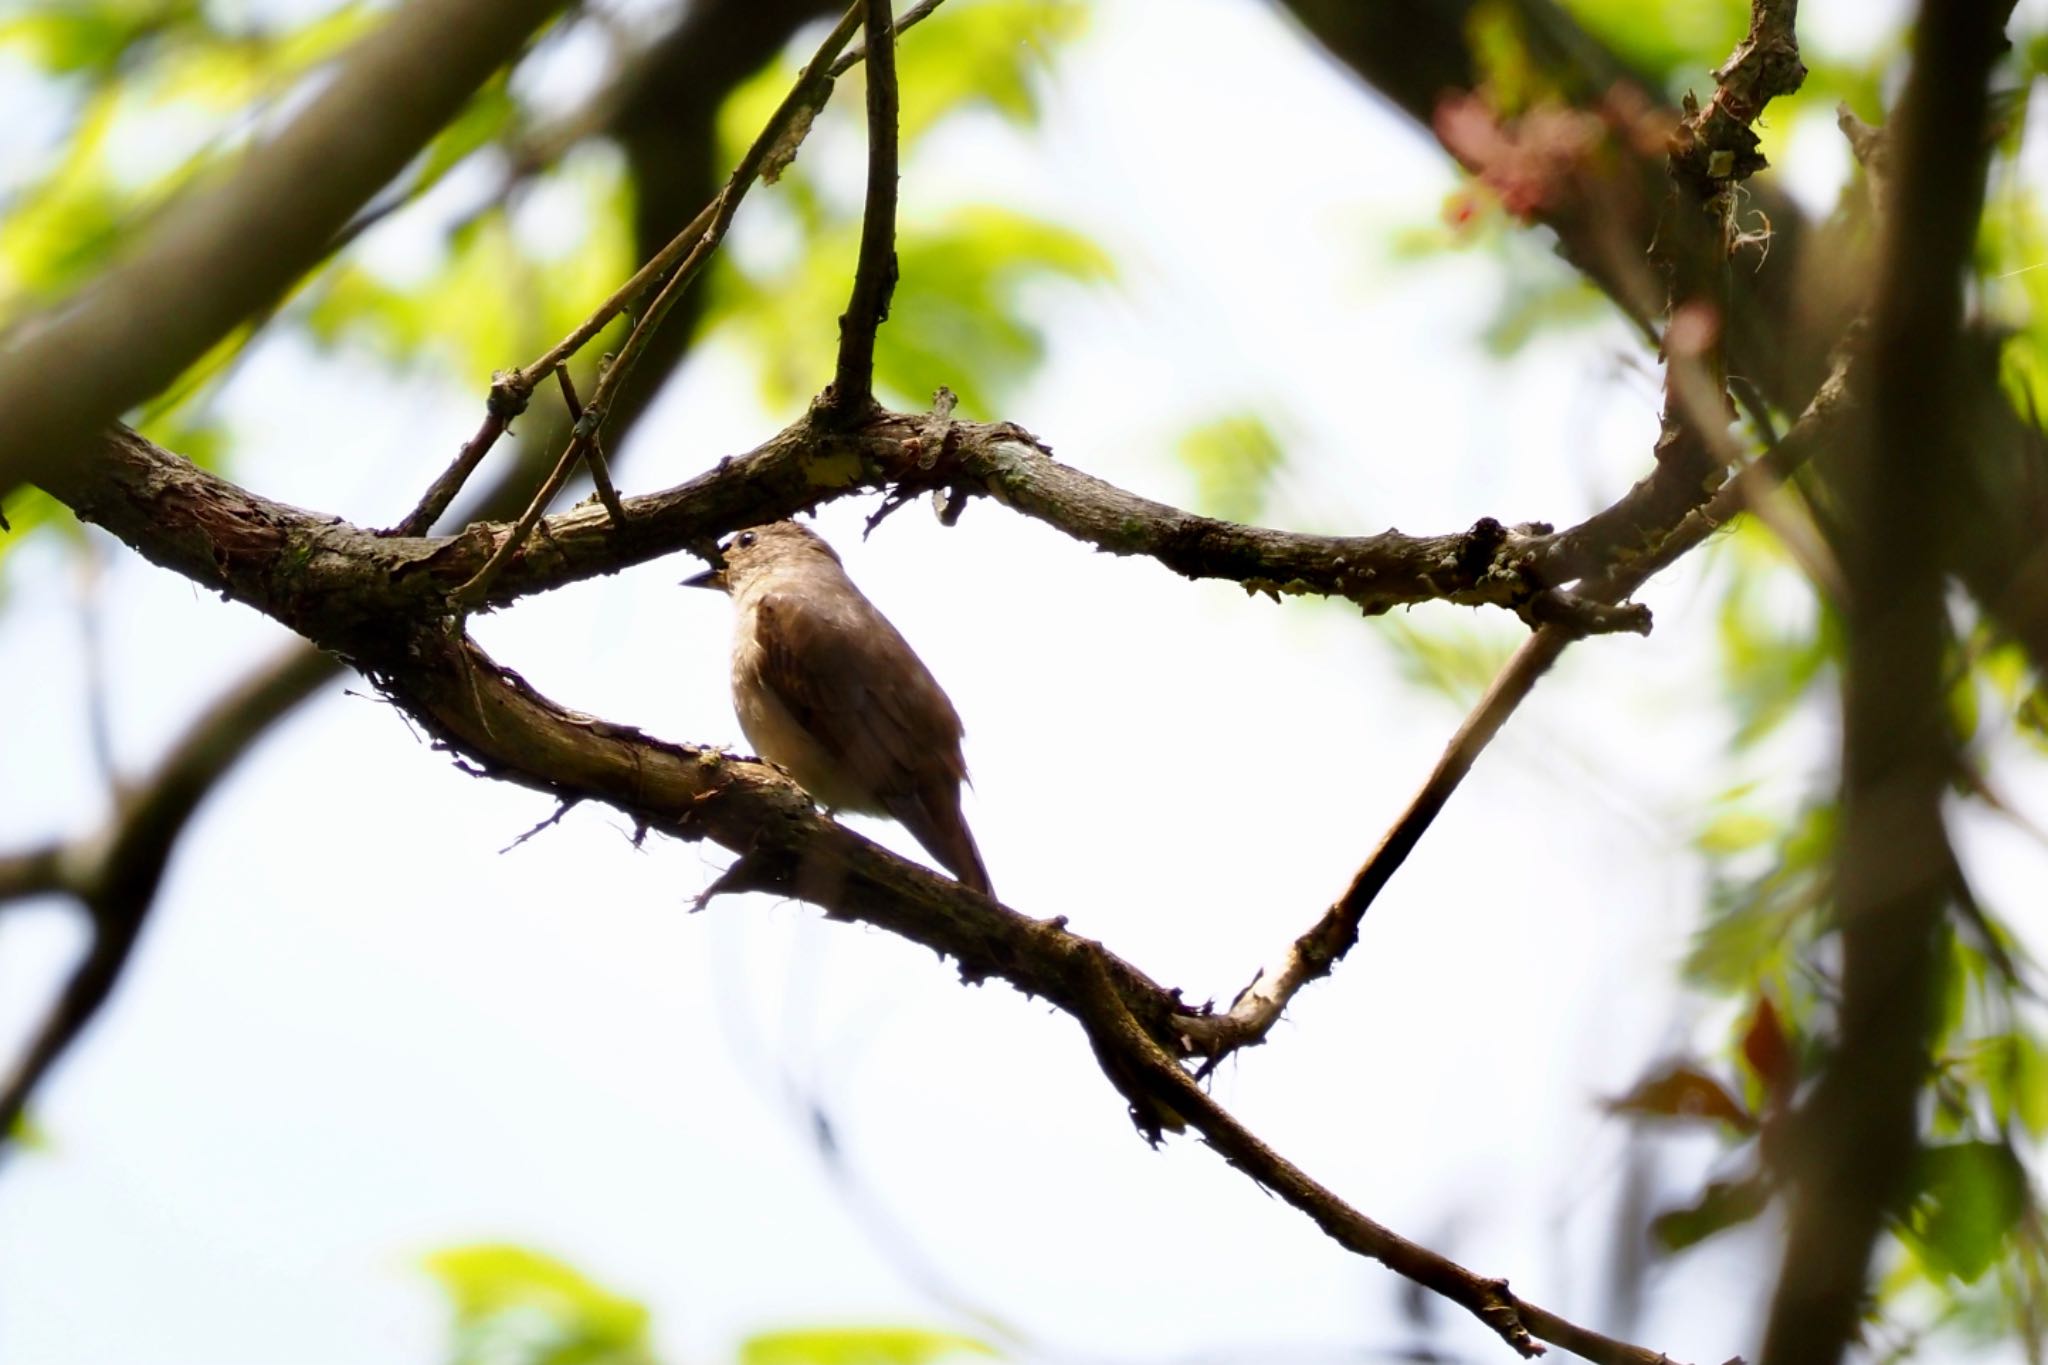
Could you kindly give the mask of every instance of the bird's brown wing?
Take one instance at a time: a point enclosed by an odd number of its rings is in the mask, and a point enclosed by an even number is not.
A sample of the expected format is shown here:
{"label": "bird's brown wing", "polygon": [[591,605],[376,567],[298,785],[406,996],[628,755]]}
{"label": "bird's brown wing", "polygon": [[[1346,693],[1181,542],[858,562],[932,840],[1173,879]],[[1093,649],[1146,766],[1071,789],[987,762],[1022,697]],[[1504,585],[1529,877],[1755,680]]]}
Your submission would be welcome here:
{"label": "bird's brown wing", "polygon": [[845,766],[863,792],[872,794],[879,811],[898,819],[959,880],[987,891],[987,876],[959,809],[959,785],[966,777],[958,715],[932,676],[894,627],[856,591],[829,595],[783,592],[765,594],[755,607],[762,681],[813,739]]}

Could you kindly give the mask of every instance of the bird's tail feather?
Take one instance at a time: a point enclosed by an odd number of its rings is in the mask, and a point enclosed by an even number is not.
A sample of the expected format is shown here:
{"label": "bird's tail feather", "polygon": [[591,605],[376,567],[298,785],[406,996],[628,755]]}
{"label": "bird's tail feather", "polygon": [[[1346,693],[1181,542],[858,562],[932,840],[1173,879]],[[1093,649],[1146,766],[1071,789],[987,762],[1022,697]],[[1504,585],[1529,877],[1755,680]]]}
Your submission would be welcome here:
{"label": "bird's tail feather", "polygon": [[940,791],[926,792],[889,800],[889,811],[941,865],[948,869],[961,883],[993,897],[989,876],[975,842],[961,812],[957,786]]}

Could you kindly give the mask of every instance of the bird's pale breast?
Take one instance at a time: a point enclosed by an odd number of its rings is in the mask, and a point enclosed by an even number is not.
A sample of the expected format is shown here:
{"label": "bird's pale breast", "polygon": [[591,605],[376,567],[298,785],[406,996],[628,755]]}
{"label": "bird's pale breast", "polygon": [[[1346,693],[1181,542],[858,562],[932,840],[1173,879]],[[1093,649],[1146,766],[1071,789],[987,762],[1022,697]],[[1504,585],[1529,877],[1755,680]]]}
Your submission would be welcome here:
{"label": "bird's pale breast", "polygon": [[857,782],[795,718],[762,677],[762,650],[744,608],[733,651],[733,691],[735,708],[744,735],[760,756],[786,769],[794,780],[826,808],[876,814],[886,813],[874,795]]}

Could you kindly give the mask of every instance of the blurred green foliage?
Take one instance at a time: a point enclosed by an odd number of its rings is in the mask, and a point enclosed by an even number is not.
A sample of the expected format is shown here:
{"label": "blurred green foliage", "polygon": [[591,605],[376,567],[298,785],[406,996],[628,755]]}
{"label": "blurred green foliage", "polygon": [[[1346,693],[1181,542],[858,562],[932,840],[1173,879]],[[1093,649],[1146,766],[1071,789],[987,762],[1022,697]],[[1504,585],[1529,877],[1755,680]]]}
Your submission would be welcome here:
{"label": "blurred green foliage", "polygon": [[[1781,1192],[1773,1136],[1778,1121],[1828,1059],[1836,995],[1834,864],[1838,812],[1830,773],[1800,791],[1767,781],[1832,725],[1843,640],[1841,619],[1760,524],[1741,519],[1710,549],[1720,680],[1729,729],[1719,795],[1700,802],[1691,846],[1703,873],[1704,913],[1680,974],[1692,991],[1729,1011],[1725,1045],[1665,1059],[1608,1108],[1651,1132],[1675,1128],[1714,1134],[1723,1153],[1698,1183],[1639,1229],[1660,1252],[1672,1254],[1758,1218]],[[2048,1356],[2048,1258],[2031,1168],[2048,1113],[2048,1057],[2037,973],[1994,908],[1978,903],[1958,884],[1955,927],[1945,958],[1942,1022],[1927,1083],[1925,1145],[1912,1200],[1898,1212],[1875,1316],[1896,1354],[1937,1350],[1933,1342],[2019,1341],[2032,1360]],[[1975,294],[2004,334],[2003,377],[2025,414],[2048,412],[2048,238],[2036,188],[2018,176],[2024,97],[2008,101],[1978,255]],[[1577,275],[1543,252],[1548,233],[1523,229],[1474,181],[1453,192],[1439,223],[1409,229],[1394,245],[1410,261],[1454,249],[1493,263],[1500,302],[1482,340],[1507,356],[1539,336],[1613,316]],[[2043,749],[2048,705],[2023,653],[1979,622],[1958,616],[1950,666],[1950,719],[1963,750],[1957,800],[2010,823],[2020,820],[1986,782],[1997,756]],[[1568,11],[1637,70],[1661,99],[1705,89],[1748,25],[1744,0],[1564,0]],[[1811,74],[1799,96],[1774,102],[1760,130],[1767,155],[1780,160],[1800,130],[1832,129],[1838,102],[1881,122],[1881,95],[1904,53],[1896,36],[1850,58],[1808,39],[1801,46]],[[1505,657],[1448,612],[1390,618],[1386,632],[1408,679],[1469,704]],[[1524,28],[1532,9],[1514,0],[1476,6],[1470,36],[1495,108],[1509,117],[1566,93],[1529,55]],[[1870,235],[1861,178],[1846,185],[1835,221],[1842,249]],[[2014,75],[2025,89],[2048,61],[2048,44],[2022,41]]]}
{"label": "blurred green foliage", "polygon": [[[650,1340],[650,1315],[643,1305],[598,1285],[573,1267],[542,1253],[513,1244],[482,1244],[445,1249],[426,1258],[426,1267],[440,1283],[454,1313],[447,1365],[659,1365]],[[999,1355],[985,1343],[958,1334],[908,1326],[848,1326],[774,1330],[743,1340],[736,1352],[737,1365],[930,1365]]]}
{"label": "blurred green foliage", "polygon": [[1221,415],[1185,431],[1177,444],[1177,456],[1195,477],[1197,507],[1212,516],[1240,522],[1255,522],[1262,517],[1272,483],[1287,460],[1281,442],[1266,419],[1256,413],[1244,412]]}
{"label": "blurred green foliage", "polygon": [[427,1258],[426,1268],[439,1280],[454,1312],[454,1329],[449,1365],[654,1365],[648,1338],[649,1315],[642,1305],[600,1287],[570,1266],[540,1253],[513,1245],[483,1244],[440,1251]]}
{"label": "blurred green foliage", "polygon": [[999,1358],[999,1352],[979,1341],[955,1334],[907,1327],[850,1327],[776,1331],[757,1335],[742,1343],[739,1353],[739,1365],[932,1365],[944,1361],[960,1361],[970,1358]]}
{"label": "blurred green foliage", "polygon": [[1527,633],[1514,623],[1494,621],[1474,613],[1426,613],[1400,612],[1381,617],[1378,635],[1391,648],[1402,678],[1412,686],[1434,692],[1460,707],[1471,705],[1502,670]]}
{"label": "blurred green foliage", "polygon": [[[877,389],[897,404],[923,407],[942,383],[956,391],[963,416],[985,419],[999,414],[1006,398],[1044,356],[1045,339],[1022,311],[1022,291],[1032,280],[1054,275],[1079,281],[1107,279],[1109,258],[1078,234],[1001,207],[960,208],[936,224],[903,224],[896,248],[901,275],[887,325],[876,338]],[[803,246],[778,270],[750,270],[726,258],[716,270],[707,327],[743,343],[758,368],[763,403],[781,412],[817,390],[821,375],[829,377],[837,344],[836,319],[842,310],[860,233],[858,208],[819,209],[805,217]],[[817,197],[803,194],[801,160],[783,186],[817,205]]]}
{"label": "blurred green foliage", "polygon": [[[536,158],[537,130],[561,112],[530,106],[523,82],[503,75],[486,85],[336,247],[335,255],[261,323],[226,340],[134,418],[146,435],[211,467],[232,461],[234,433],[215,417],[214,400],[258,338],[298,334],[328,353],[371,360],[408,379],[439,375],[481,398],[493,371],[526,363],[570,330],[634,269],[631,173],[601,124]],[[350,2],[283,26],[192,0],[48,0],[0,20],[0,49],[25,64],[68,115],[57,139],[9,180],[0,207],[0,323],[61,297],[100,270],[159,206],[221,165],[300,85],[380,19],[380,6]],[[967,414],[991,416],[1044,356],[1045,340],[1029,317],[1026,296],[1036,279],[1108,280],[1110,258],[1078,233],[1001,206],[965,204],[932,221],[906,214],[899,243],[901,282],[877,351],[877,381],[894,400],[922,406],[941,383],[956,391]],[[769,408],[785,414],[828,380],[858,236],[859,204],[834,201],[802,162],[776,186],[758,189],[741,213],[736,236],[780,215],[801,225],[795,249],[775,268],[742,268],[726,252],[711,276],[707,323],[754,362]],[[904,160],[951,117],[978,112],[1027,126],[1036,119],[1045,62],[1082,29],[1089,7],[1078,0],[954,0],[940,18],[911,32],[900,47]],[[734,160],[790,85],[799,58],[794,49],[736,90],[718,122]],[[14,532],[0,536],[0,562],[35,529],[63,521],[32,491],[4,510]],[[859,67],[820,123],[860,135]],[[617,320],[574,363],[585,393],[598,358],[624,336]],[[368,250],[388,224],[411,244],[397,253]],[[427,196],[460,170],[466,176],[458,196]],[[597,20],[573,11],[554,31]]]}
{"label": "blurred green foliage", "polygon": [[[1840,621],[1761,528],[1741,522],[1711,552],[1719,680],[1729,728],[1723,767],[1703,774],[1689,848],[1701,871],[1703,914],[1678,974],[1720,1022],[1720,1034],[1657,1065],[1609,1108],[1630,1123],[1710,1134],[1720,1156],[1636,1234],[1672,1254],[1755,1220],[1777,1197],[1774,1128],[1826,1060],[1833,1031],[1835,799],[1824,783],[1790,793],[1767,784],[1800,726],[1831,707],[1841,648]],[[565,332],[634,267],[630,222],[636,191],[624,159],[597,131],[534,164],[528,139],[542,117],[514,79],[483,89],[376,206],[391,224],[429,222],[434,248],[399,266],[368,250],[381,226],[369,221],[262,326],[231,336],[139,416],[148,433],[206,464],[233,460],[233,436],[212,402],[257,337],[283,333],[481,394],[492,370],[526,362]],[[383,10],[356,2],[276,27],[199,0],[49,0],[0,16],[0,52],[65,115],[54,141],[0,172],[0,324],[62,296],[105,266],[153,211],[216,170]],[[2048,1125],[2048,1062],[2037,973],[1995,908],[1958,889],[1916,1189],[1896,1217],[1877,1314],[1917,1333],[2018,1337],[2038,1360],[2048,1317],[2048,1239],[2030,1168]],[[1004,205],[964,204],[920,214],[913,197],[899,236],[901,283],[877,351],[877,381],[896,402],[921,405],[945,383],[970,415],[996,415],[1046,352],[1029,300],[1041,283],[1111,281],[1110,257],[1074,230]],[[786,412],[827,380],[858,236],[859,196],[817,159],[859,145],[858,69],[779,184],[756,191],[711,276],[705,325],[748,358],[769,408]],[[451,1359],[466,1365],[652,1365],[647,1310],[560,1263],[518,1246],[477,1246],[440,1253],[429,1262],[455,1310]],[[1085,28],[1083,0],[955,0],[900,47],[905,184],[916,188],[919,151],[954,117],[1035,122],[1047,58]],[[1401,234],[1391,249],[1409,259],[1459,250],[1494,267],[1499,303],[1480,340],[1504,357],[1547,335],[1614,316],[1582,278],[1468,183],[1447,202],[1442,221]],[[2026,120],[2020,100],[2010,102],[1971,292],[2003,331],[2002,376],[2025,413],[2048,413],[2048,228],[2035,190],[2014,172]],[[1957,806],[2008,817],[1986,777],[2003,745],[2048,751],[2048,702],[2020,650],[1962,618],[1951,654],[1953,722],[1968,746]],[[1566,0],[1566,8],[1667,98],[1706,84],[1747,23],[1743,0]],[[1264,517],[1288,456],[1271,423],[1253,411],[1213,415],[1178,441],[1204,510],[1243,521]],[[1407,680],[1470,704],[1520,640],[1510,624],[1464,613],[1401,614],[1383,622]],[[911,1327],[775,1331],[738,1347],[744,1365],[908,1365],[993,1352],[973,1340]],[[1903,48],[1895,40],[1847,57],[1807,44],[1807,88],[1774,106],[1761,132],[1773,159],[1843,103],[1874,120]],[[1521,6],[1496,0],[1476,7],[1471,35],[1497,107],[1510,114],[1560,94],[1526,53]],[[795,47],[734,93],[718,119],[728,161],[752,138],[807,54]],[[0,556],[41,527],[72,525],[32,492],[8,505]],[[2048,69],[2048,37],[2022,35],[2015,76],[2025,84]],[[469,197],[452,208],[427,194],[460,176]],[[526,209],[546,198],[557,230],[530,231]],[[617,327],[591,345],[584,364],[617,339]]]}

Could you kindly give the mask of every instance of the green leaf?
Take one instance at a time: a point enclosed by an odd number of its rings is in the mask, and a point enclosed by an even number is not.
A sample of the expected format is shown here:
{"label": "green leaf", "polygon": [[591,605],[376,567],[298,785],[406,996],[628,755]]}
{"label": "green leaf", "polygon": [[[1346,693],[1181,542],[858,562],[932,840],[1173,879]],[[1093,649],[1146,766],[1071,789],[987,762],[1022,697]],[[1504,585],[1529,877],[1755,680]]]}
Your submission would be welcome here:
{"label": "green leaf", "polygon": [[[1838,650],[1839,629],[1835,618],[1818,608],[1805,586],[1791,577],[1767,531],[1745,518],[1719,543],[1728,548],[1733,569],[1718,619],[1723,679],[1739,723],[1731,744],[1738,749],[1750,747],[1773,732],[1809,694]],[[1804,619],[1786,620],[1792,612],[1786,599],[1796,590],[1805,600],[1797,604]]]}
{"label": "green leaf", "polygon": [[45,1152],[50,1150],[52,1145],[48,1134],[27,1112],[16,1115],[9,1137],[10,1143],[20,1151]]}
{"label": "green leaf", "polygon": [[606,1290],[566,1264],[530,1249],[504,1244],[479,1244],[440,1251],[426,1258],[426,1267],[439,1279],[456,1312],[453,1365],[654,1365],[647,1340],[648,1314],[644,1306]]}
{"label": "green leaf", "polygon": [[959,1335],[916,1328],[874,1328],[805,1329],[760,1334],[741,1344],[739,1365],[922,1365],[963,1356],[997,1357],[998,1352],[983,1342]]}
{"label": "green leaf", "polygon": [[1485,618],[1466,617],[1434,620],[1424,625],[1407,616],[1384,617],[1379,637],[1394,649],[1401,674],[1410,684],[1430,689],[1459,704],[1467,704],[1491,683],[1527,634],[1500,623],[1483,624]]}
{"label": "green leaf", "polygon": [[2029,1136],[2038,1138],[2048,1132],[2048,1057],[2039,1038],[2022,1027],[1981,1040],[1970,1051],[1971,1069],[1991,1102],[1993,1115],[2001,1125],[2016,1121]]}
{"label": "green leaf", "polygon": [[1761,1174],[1753,1174],[1736,1180],[1711,1182],[1694,1203],[1684,1208],[1667,1211],[1652,1220],[1649,1232],[1663,1251],[1674,1252],[1693,1246],[1717,1233],[1739,1225],[1756,1217],[1769,1202],[1769,1188]]}
{"label": "green leaf", "polygon": [[1981,708],[1978,695],[1977,678],[1972,670],[1962,669],[1947,694],[1947,711],[1954,736],[1958,744],[1967,744],[1976,736],[1981,719]]}
{"label": "green leaf", "polygon": [[2011,1148],[2000,1142],[1970,1141],[1923,1148],[1917,1162],[1915,1194],[1905,1219],[1907,1233],[1932,1271],[1968,1282],[1974,1281],[1999,1259],[2006,1238],[2029,1207],[2030,1194],[2026,1172]]}
{"label": "green leaf", "polygon": [[469,100],[453,122],[434,138],[420,160],[410,192],[419,193],[429,189],[449,171],[479,149],[506,136],[522,114],[510,92],[508,74],[501,71]]}
{"label": "green leaf", "polygon": [[1710,856],[1726,856],[1765,844],[1780,833],[1779,822],[1758,813],[1746,811],[1728,811],[1716,817],[1694,837],[1694,844],[1702,852]]}
{"label": "green leaf", "polygon": [[1814,927],[1821,923],[1832,888],[1832,863],[1837,817],[1833,804],[1817,801],[1801,811],[1776,843],[1776,864],[1760,876],[1732,878],[1716,868],[1709,888],[1708,913],[1685,964],[1685,976],[1691,983],[1718,993],[1752,997],[1762,984],[1795,977],[1797,960]]}
{"label": "green leaf", "polygon": [[1038,120],[1040,73],[1057,47],[1075,39],[1085,28],[1090,6],[1075,0],[986,0],[953,6],[905,36],[899,48],[900,137],[913,143],[951,113],[985,103],[1013,122],[1029,127]]}
{"label": "green leaf", "polygon": [[1286,462],[1286,455],[1270,426],[1256,413],[1240,413],[1219,417],[1187,431],[1178,442],[1177,453],[1195,476],[1197,508],[1216,517],[1239,522],[1256,522],[1261,516],[1271,484]]}
{"label": "green leaf", "polygon": [[70,3],[45,6],[25,15],[0,22],[0,45],[14,46],[26,51],[41,68],[54,74],[91,74],[104,76],[120,65],[133,45],[163,33],[193,24],[202,12],[198,0],[103,0],[99,3]]}
{"label": "green leaf", "polygon": [[[1111,262],[1091,241],[1064,228],[998,207],[960,209],[938,225],[902,230],[897,241],[900,278],[888,321],[877,337],[876,383],[900,401],[923,405],[940,384],[955,390],[964,415],[989,416],[1043,358],[1045,340],[1021,309],[1024,286],[1047,277],[1094,283],[1111,277]],[[749,347],[760,367],[764,402],[773,410],[784,410],[811,396],[830,378],[837,335],[835,319],[844,308],[859,232],[857,218],[822,227],[785,269],[771,275],[750,275],[722,253],[706,322]]]}
{"label": "green leaf", "polygon": [[[991,108],[1013,122],[1028,126],[1037,120],[1039,75],[1055,48],[1076,38],[1085,28],[1091,6],[1079,0],[957,0],[903,36],[898,45],[899,141],[906,156],[928,132],[954,113],[978,107]],[[788,51],[736,88],[718,112],[718,134],[724,160],[735,163],[758,134],[791,87],[801,63],[810,57],[821,29],[798,34]],[[847,83],[827,108],[826,117],[857,124],[863,120],[863,64],[841,79]]]}
{"label": "green leaf", "polygon": [[1750,6],[1743,0],[1565,0],[1565,6],[1582,24],[1631,65],[1664,86],[1700,77],[1721,63],[1746,31]]}

